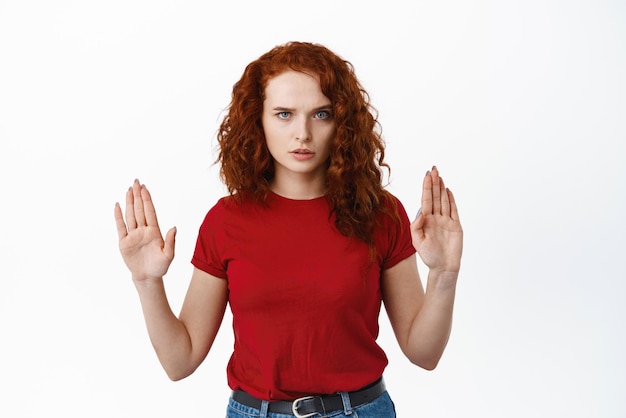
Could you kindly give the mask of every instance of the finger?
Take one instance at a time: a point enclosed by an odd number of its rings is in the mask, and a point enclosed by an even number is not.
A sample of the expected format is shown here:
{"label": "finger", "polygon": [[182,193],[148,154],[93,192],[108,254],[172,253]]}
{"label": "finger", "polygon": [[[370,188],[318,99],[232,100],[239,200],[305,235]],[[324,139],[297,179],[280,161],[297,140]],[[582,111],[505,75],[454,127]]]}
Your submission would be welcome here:
{"label": "finger", "polygon": [[137,228],[137,223],[135,218],[133,189],[130,186],[126,194],[126,212],[125,210],[126,218],[126,223],[129,230]]}
{"label": "finger", "polygon": [[171,259],[175,258],[174,257],[175,243],[175,239],[177,231],[177,227],[172,227],[167,233],[165,238],[164,247],[164,253]]}
{"label": "finger", "polygon": [[439,175],[439,172],[436,166],[433,166],[430,173],[432,185],[432,206],[433,204],[432,213],[435,214],[440,214],[441,210],[441,179]]}
{"label": "finger", "polygon": [[411,230],[419,235],[423,234],[423,229],[425,222],[425,217],[423,216],[418,216],[411,224]]}
{"label": "finger", "polygon": [[444,183],[443,178],[440,177],[440,185],[441,203],[441,207],[442,215],[449,217],[450,215],[450,204],[448,195],[447,190]]}
{"label": "finger", "polygon": [[432,214],[433,203],[432,188],[433,188],[432,179],[430,171],[427,171],[426,175],[423,181],[422,199],[421,210],[422,210],[421,215],[427,215]]}
{"label": "finger", "polygon": [[425,217],[423,216],[418,216],[411,224],[412,237],[413,237],[415,241],[420,242],[424,239],[425,235],[424,230]]}
{"label": "finger", "polygon": [[433,212],[435,214],[441,214],[441,184],[439,174],[436,166],[433,166],[431,173],[432,183],[432,190]]}
{"label": "finger", "polygon": [[114,210],[114,215],[119,239],[121,240],[123,238],[127,235],[127,230],[122,213],[122,211],[119,203],[117,202],[116,202]]}
{"label": "finger", "polygon": [[141,195],[143,202],[143,206],[145,218],[146,225],[150,226],[154,226],[158,227],[158,222],[156,213],[153,202],[152,203],[151,195],[146,186],[142,184],[141,191]]}
{"label": "finger", "polygon": [[459,216],[457,207],[455,199],[453,194],[451,190],[450,189],[446,189],[447,193],[450,203],[450,216],[453,220],[458,221],[459,221]]}
{"label": "finger", "polygon": [[146,224],[144,210],[144,203],[141,195],[141,191],[142,187],[137,179],[133,182],[133,192],[134,206],[135,216],[136,222],[138,227],[145,226]]}

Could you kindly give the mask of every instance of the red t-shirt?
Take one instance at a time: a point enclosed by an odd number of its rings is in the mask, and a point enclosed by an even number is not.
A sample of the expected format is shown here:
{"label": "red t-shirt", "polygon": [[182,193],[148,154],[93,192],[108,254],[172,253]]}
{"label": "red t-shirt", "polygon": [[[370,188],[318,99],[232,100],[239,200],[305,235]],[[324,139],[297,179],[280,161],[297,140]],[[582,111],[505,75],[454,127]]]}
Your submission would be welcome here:
{"label": "red t-shirt", "polygon": [[376,341],[379,331],[378,320],[381,304],[380,273],[416,252],[412,245],[408,218],[402,205],[397,201],[401,225],[381,213],[381,227],[375,232],[376,260],[372,264],[369,248],[364,242],[341,235],[335,227],[328,200],[323,197],[310,200],[292,200],[270,193],[266,206],[248,201],[239,204],[229,197],[223,198],[208,212],[201,226],[192,262],[194,266],[214,276],[228,280],[229,302],[233,317],[234,349],[227,368],[228,383],[231,389],[241,389],[258,398],[269,400],[294,399],[302,396],[356,390],[378,379],[387,365],[387,357]]}

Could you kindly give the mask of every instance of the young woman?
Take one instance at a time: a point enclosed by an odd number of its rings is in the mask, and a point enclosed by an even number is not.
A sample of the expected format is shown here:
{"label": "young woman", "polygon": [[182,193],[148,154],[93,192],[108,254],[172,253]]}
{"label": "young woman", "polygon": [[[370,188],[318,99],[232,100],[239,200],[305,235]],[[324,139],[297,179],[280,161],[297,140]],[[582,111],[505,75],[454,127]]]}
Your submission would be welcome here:
{"label": "young woman", "polygon": [[[356,78],[351,64],[321,45],[295,42],[276,47],[248,65],[233,89],[232,101],[218,134],[221,175],[230,193],[210,209],[200,228],[193,259],[194,271],[179,317],[171,312],[162,281],[174,256],[175,229],[170,229],[163,240],[149,191],[137,181],[127,191],[125,217],[118,203],[115,208],[120,250],[139,294],[149,334],[162,366],[173,381],[189,376],[207,356],[221,323],[227,304],[232,309],[235,344],[227,369],[228,383],[233,392],[227,408],[227,417],[285,417],[289,416],[338,417],[395,417],[394,406],[381,379],[388,360],[377,343],[379,310],[383,302],[401,349],[412,363],[429,370],[437,365],[449,338],[462,249],[462,232],[455,201],[435,167],[423,178],[421,212],[411,224],[401,202],[383,188],[384,146],[368,96]],[[425,292],[417,270],[416,250],[429,269]]]}

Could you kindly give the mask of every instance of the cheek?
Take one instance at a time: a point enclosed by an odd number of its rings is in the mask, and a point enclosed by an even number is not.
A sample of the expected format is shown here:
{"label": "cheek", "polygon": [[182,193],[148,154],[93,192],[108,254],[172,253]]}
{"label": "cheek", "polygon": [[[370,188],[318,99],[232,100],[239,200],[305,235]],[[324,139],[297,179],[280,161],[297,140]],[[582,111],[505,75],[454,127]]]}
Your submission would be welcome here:
{"label": "cheek", "polygon": [[320,138],[323,138],[323,140],[325,147],[329,148],[334,139],[336,135],[336,130],[334,126],[329,126],[331,127],[325,127],[320,133]]}
{"label": "cheek", "polygon": [[272,114],[267,114],[263,113],[261,117],[261,125],[264,133],[266,137],[276,137],[278,131],[279,125],[275,119]]}
{"label": "cheek", "polygon": [[330,155],[331,149],[333,142],[334,136],[334,131],[330,131],[332,132],[327,132],[325,136],[323,141],[320,142],[321,147],[317,151],[324,153],[326,158]]}
{"label": "cheek", "polygon": [[267,143],[269,144],[278,141],[280,137],[280,133],[272,123],[263,123],[263,130],[265,137]]}
{"label": "cheek", "polygon": [[277,156],[282,154],[286,146],[286,142],[284,138],[284,133],[274,127],[270,124],[263,127],[265,138],[265,143],[268,150],[271,156],[275,159]]}

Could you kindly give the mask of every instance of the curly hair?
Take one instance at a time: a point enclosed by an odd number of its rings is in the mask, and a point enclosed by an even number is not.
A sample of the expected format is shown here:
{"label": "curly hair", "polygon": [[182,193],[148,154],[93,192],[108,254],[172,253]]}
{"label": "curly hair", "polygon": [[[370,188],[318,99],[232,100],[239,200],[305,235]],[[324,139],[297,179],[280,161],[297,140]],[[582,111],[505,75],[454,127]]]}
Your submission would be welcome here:
{"label": "curly hair", "polygon": [[265,88],[269,80],[287,70],[294,70],[317,76],[324,95],[330,99],[336,127],[336,134],[332,142],[326,177],[326,197],[330,201],[337,229],[345,236],[359,238],[372,247],[374,231],[377,224],[377,217],[380,212],[390,213],[396,217],[394,200],[382,186],[383,168],[390,172],[390,168],[384,161],[384,144],[376,111],[370,103],[370,98],[356,77],[353,65],[322,45],[304,42],[292,42],[276,47],[261,56],[247,66],[241,78],[233,87],[231,103],[220,127],[217,137],[220,150],[217,162],[221,164],[221,176],[230,194],[237,197],[246,196],[263,203],[270,189],[270,184],[274,174],[274,163],[267,146],[261,121]]}

